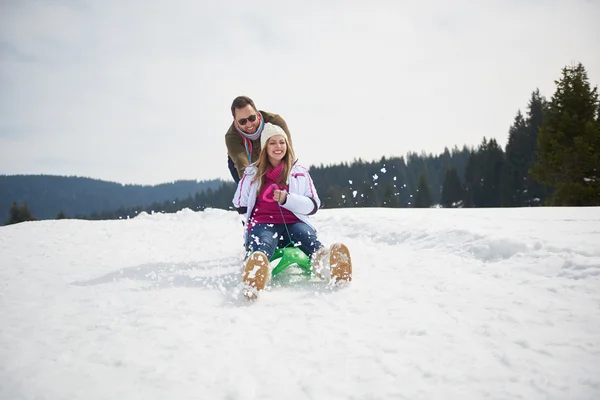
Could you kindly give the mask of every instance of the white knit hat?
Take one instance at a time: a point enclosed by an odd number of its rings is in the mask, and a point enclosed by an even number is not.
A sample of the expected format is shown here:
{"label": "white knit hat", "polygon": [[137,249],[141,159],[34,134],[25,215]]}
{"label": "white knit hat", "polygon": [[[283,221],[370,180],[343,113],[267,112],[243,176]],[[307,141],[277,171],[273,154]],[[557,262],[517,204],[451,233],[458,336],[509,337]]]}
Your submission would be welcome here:
{"label": "white knit hat", "polygon": [[261,149],[264,148],[269,139],[274,136],[278,135],[282,135],[285,139],[287,145],[288,141],[287,135],[284,130],[280,127],[271,123],[265,123],[261,135]]}

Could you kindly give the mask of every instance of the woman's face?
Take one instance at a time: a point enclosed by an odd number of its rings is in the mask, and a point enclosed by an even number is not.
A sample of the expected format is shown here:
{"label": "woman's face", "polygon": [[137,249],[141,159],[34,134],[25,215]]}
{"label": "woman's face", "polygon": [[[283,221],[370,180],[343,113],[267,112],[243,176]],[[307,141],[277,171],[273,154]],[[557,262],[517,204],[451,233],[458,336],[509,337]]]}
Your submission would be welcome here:
{"label": "woman's face", "polygon": [[275,135],[268,139],[266,147],[269,160],[273,166],[277,166],[281,161],[285,155],[287,151],[287,144],[285,138],[281,135]]}

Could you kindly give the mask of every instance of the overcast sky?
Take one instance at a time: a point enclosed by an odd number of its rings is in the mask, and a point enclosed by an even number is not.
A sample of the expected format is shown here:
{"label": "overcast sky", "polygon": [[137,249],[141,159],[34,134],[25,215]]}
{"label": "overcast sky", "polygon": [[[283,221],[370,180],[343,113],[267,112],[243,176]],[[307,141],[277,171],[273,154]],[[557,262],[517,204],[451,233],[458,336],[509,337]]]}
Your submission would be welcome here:
{"label": "overcast sky", "polygon": [[552,97],[563,67],[580,61],[586,67],[592,85],[600,84],[600,5],[598,0],[529,0],[319,1],[77,0],[0,0],[0,174],[50,174],[83,176],[125,183],[154,184],[182,179],[231,178],[227,169],[224,135],[231,121],[230,105],[233,98],[244,93],[254,99],[259,109],[279,113],[289,124],[299,161],[306,166],[405,155],[408,151],[441,153],[445,147],[479,144],[483,136],[496,138],[504,148],[517,109],[525,110],[532,91],[538,87],[546,98]]}

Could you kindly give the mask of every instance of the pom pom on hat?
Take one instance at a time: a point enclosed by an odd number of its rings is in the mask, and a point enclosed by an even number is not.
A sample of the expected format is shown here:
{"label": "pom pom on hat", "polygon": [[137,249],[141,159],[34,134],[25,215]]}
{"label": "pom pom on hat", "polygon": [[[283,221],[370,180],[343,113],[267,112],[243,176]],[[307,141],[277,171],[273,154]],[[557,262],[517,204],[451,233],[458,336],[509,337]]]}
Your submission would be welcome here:
{"label": "pom pom on hat", "polygon": [[288,140],[287,135],[284,130],[280,127],[271,123],[266,123],[262,131],[261,136],[261,149],[264,148],[269,139],[274,136],[278,135],[282,135],[288,144]]}

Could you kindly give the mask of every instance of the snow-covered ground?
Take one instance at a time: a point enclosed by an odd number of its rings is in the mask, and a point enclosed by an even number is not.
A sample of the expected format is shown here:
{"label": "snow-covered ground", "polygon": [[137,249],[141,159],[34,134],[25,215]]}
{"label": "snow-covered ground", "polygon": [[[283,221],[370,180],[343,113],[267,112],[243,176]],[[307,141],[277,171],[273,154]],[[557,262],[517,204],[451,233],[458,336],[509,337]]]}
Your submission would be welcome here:
{"label": "snow-covered ground", "polygon": [[40,221],[0,227],[0,399],[497,399],[599,399],[600,391],[600,208],[538,208],[534,209],[358,209],[322,210],[313,217],[324,243],[345,242],[352,252],[355,280],[346,288],[332,289],[320,281],[288,273],[277,276],[258,301],[247,303],[240,294],[240,263],[243,255],[241,222],[237,213],[218,210],[149,215],[121,221]]}

